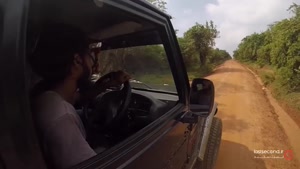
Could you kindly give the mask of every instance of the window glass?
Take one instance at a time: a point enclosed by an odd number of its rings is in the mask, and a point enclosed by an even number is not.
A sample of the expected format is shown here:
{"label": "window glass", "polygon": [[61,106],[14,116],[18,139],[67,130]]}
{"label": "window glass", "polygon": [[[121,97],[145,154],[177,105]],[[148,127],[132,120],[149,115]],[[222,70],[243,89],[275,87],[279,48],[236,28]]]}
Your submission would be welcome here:
{"label": "window glass", "polygon": [[163,45],[148,45],[146,46],[141,46],[125,48],[109,50],[102,51],[99,57],[100,73],[102,75],[112,71],[119,70],[123,70],[129,73],[132,77],[131,83],[133,88],[140,88],[145,89],[160,90],[172,92],[176,92],[176,89],[171,71],[168,62],[164,47]]}

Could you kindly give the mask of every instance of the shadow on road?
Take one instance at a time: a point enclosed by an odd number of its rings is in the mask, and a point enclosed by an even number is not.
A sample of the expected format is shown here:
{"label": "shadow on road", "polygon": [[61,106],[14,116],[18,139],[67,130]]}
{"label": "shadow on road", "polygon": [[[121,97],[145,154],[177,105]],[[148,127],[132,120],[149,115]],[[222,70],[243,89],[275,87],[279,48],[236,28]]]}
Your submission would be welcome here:
{"label": "shadow on road", "polygon": [[223,115],[225,114],[221,112],[223,111],[220,111],[217,116],[222,119],[223,125],[223,132],[242,132],[250,127],[248,123],[241,119],[237,119],[235,115]]}
{"label": "shadow on road", "polygon": [[244,73],[242,72],[250,73],[248,71],[244,70],[241,68],[229,68],[223,67],[225,68],[219,68],[214,71],[213,74],[226,73]]}
{"label": "shadow on road", "polygon": [[221,142],[221,146],[219,152],[218,158],[216,164],[215,169],[266,169],[266,165],[262,159],[254,158],[254,155],[253,150],[249,150],[248,147],[244,146],[244,145],[226,140],[222,140]]}
{"label": "shadow on road", "polygon": [[224,81],[213,80],[214,84],[215,84],[215,88],[216,92],[215,93],[216,97],[227,94],[238,93],[246,92],[245,91],[244,86],[240,85],[241,84],[236,84]]}
{"label": "shadow on road", "polygon": [[246,86],[242,85],[243,84],[238,84],[225,81],[223,81],[213,80],[214,83],[216,87],[215,90],[216,90],[215,95],[216,97],[229,94],[237,94],[250,93],[254,93],[258,95],[262,95],[264,94],[262,90],[262,89],[259,88],[247,89]]}

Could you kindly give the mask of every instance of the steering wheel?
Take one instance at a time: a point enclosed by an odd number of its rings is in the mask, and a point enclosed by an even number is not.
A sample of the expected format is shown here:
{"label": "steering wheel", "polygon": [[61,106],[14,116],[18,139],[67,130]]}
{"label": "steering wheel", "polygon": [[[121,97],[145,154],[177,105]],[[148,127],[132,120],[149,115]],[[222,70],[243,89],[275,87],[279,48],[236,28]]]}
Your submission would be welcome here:
{"label": "steering wheel", "polygon": [[92,102],[89,106],[85,106],[83,112],[84,110],[85,117],[88,124],[91,127],[98,130],[109,129],[114,129],[120,125],[121,121],[127,114],[127,110],[130,103],[131,97],[131,88],[130,83],[131,82],[127,81],[123,84],[123,88],[120,90],[114,90],[106,92],[103,93],[98,95]]}

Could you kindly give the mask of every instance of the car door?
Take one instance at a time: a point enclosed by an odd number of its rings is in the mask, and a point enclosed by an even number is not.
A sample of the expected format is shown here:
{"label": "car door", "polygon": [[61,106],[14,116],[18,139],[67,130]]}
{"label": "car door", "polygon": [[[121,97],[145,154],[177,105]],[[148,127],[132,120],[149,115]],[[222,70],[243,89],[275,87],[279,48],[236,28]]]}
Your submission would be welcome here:
{"label": "car door", "polygon": [[[3,64],[0,76],[6,80],[1,82],[1,106],[3,110],[1,114],[1,164],[7,168],[45,168],[37,141],[30,114],[28,102],[28,87],[25,80],[25,44],[26,16],[29,1],[10,0],[5,2],[1,1],[1,12],[4,13],[2,32],[6,32],[1,40],[1,64]],[[187,80],[178,68],[183,68],[180,62],[176,61],[176,52],[175,45],[169,35],[175,36],[174,32],[170,29],[166,18],[160,18],[166,23],[164,33],[169,61],[174,75],[179,98],[178,102],[175,106],[154,122],[123,142],[113,148],[108,152],[92,158],[74,168],[181,168],[185,165],[187,157],[186,151],[187,145],[187,130],[188,124],[183,123],[179,120],[186,112],[186,100],[187,88],[186,84]],[[133,4],[123,1],[127,6]],[[3,11],[2,6],[9,6]],[[19,83],[14,83],[16,78]]]}
{"label": "car door", "polygon": [[[107,152],[89,160],[85,163],[78,166],[75,168],[134,168],[138,169],[169,168],[184,168],[187,162],[188,130],[189,123],[185,123],[181,122],[181,118],[187,113],[187,108],[186,104],[188,96],[188,81],[182,59],[180,55],[178,44],[175,43],[176,36],[171,24],[167,15],[160,15],[147,9],[132,7],[137,5],[135,3],[128,1],[121,1],[117,3],[118,7],[140,16],[144,16],[157,23],[161,24],[160,34],[164,42],[163,43],[167,57],[177,90],[179,99],[174,107],[167,111],[160,117],[150,124]],[[110,5],[114,5],[117,1],[113,1]]]}
{"label": "car door", "polygon": [[175,119],[181,115],[184,109],[184,105],[179,103],[171,110],[163,116],[150,125],[140,131],[120,144],[114,147],[107,152],[91,159],[82,164],[75,167],[76,168],[125,168],[136,169],[173,168],[181,168],[185,167],[187,154],[186,155],[187,141],[187,134],[185,134],[187,128],[187,124],[182,123]]}

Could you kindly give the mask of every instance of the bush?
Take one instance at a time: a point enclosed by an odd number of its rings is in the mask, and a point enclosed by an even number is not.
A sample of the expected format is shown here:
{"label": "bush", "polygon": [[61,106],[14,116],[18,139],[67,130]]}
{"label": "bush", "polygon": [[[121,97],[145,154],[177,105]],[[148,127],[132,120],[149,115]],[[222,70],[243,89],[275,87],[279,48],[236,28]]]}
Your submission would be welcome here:
{"label": "bush", "polygon": [[203,77],[208,75],[209,74],[213,71],[213,66],[211,65],[205,65],[200,67],[198,73],[199,71],[199,77]]}
{"label": "bush", "polygon": [[295,92],[300,91],[300,73],[298,73],[289,68],[285,67],[281,67],[283,68],[278,69],[279,81],[281,85],[287,88],[289,92]]}
{"label": "bush", "polygon": [[271,84],[275,81],[275,76],[271,73],[263,72],[262,74],[261,72],[261,77],[263,82],[265,86],[267,86]]}

